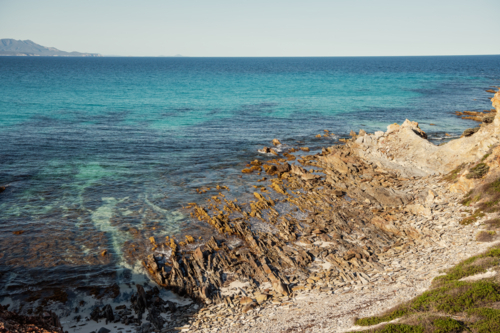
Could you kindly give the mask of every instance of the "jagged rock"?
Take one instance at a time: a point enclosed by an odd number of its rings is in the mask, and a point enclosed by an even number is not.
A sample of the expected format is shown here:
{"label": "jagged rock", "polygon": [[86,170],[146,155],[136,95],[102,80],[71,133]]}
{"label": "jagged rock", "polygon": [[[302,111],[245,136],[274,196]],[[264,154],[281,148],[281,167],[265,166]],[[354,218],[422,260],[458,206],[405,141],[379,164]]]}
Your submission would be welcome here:
{"label": "jagged rock", "polygon": [[142,285],[138,284],[136,284],[137,292],[137,303],[138,309],[140,313],[144,313],[148,305],[146,294]]}
{"label": "jagged rock", "polygon": [[291,169],[291,167],[289,163],[282,163],[284,164],[279,164],[276,168],[276,172],[281,173],[289,172]]}
{"label": "jagged rock", "polygon": [[272,144],[275,146],[281,145],[281,142],[277,139],[276,138],[272,140]]}
{"label": "jagged rock", "polygon": [[103,309],[104,316],[106,319],[106,324],[108,324],[108,322],[114,322],[115,317],[112,309],[111,305],[107,304]]}
{"label": "jagged rock", "polygon": [[380,217],[376,216],[372,218],[371,223],[383,230],[398,236],[402,234],[402,232],[394,225],[392,221],[388,221]]}
{"label": "jagged rock", "polygon": [[323,157],[323,161],[327,164],[331,166],[337,171],[344,174],[348,173],[349,170],[347,164],[338,157],[338,156],[332,154]]}
{"label": "jagged rock", "polygon": [[424,131],[419,128],[418,122],[411,121],[407,119],[406,119],[401,126],[402,127],[408,127],[412,129],[417,135],[424,139],[427,139],[427,135]]}
{"label": "jagged rock", "polygon": [[307,173],[308,172],[301,167],[297,165],[293,164],[292,166],[291,164],[291,171],[293,174],[301,176],[302,175]]}
{"label": "jagged rock", "polygon": [[272,284],[273,288],[276,292],[286,296],[290,295],[289,294],[288,290],[284,284],[278,279],[277,279],[273,281],[272,280]]}

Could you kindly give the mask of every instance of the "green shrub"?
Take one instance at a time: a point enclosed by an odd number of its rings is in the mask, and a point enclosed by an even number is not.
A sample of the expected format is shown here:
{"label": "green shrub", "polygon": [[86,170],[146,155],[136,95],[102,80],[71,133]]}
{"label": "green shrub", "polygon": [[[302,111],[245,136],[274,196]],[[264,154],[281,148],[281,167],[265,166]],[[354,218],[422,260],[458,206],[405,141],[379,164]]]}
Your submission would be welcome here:
{"label": "green shrub", "polygon": [[500,332],[500,310],[496,309],[486,308],[479,308],[473,309],[467,312],[469,316],[479,317],[478,321],[471,325],[477,333],[481,333]]}
{"label": "green shrub", "polygon": [[416,326],[403,324],[389,324],[387,325],[386,325],[382,328],[375,331],[377,333],[422,333],[424,332],[424,328],[420,326]]}
{"label": "green shrub", "polygon": [[448,317],[441,317],[443,318],[438,318],[434,320],[433,324],[436,328],[437,329],[433,332],[436,333],[461,333],[465,329],[465,325],[463,323]]}

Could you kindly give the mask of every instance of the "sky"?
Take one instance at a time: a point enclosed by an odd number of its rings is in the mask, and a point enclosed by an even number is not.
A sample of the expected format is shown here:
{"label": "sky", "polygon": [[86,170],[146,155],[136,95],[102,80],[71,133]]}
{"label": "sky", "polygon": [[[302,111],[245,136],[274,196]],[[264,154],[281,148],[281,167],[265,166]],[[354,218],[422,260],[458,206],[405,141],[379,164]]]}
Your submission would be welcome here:
{"label": "sky", "polygon": [[66,51],[93,52],[105,55],[136,56],[162,56],[178,55],[207,57],[272,56],[379,56],[500,54],[500,2],[496,0],[341,0],[254,0],[250,1],[236,0],[98,0],[0,0],[0,38],[28,39],[44,46],[50,46]]}

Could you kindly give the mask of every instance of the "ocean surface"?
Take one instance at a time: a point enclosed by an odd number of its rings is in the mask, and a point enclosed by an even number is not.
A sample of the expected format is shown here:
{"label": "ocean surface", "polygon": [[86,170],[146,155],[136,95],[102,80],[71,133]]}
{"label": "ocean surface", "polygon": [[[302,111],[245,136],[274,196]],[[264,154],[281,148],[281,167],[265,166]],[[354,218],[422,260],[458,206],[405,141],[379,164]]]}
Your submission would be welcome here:
{"label": "ocean surface", "polygon": [[[275,138],[290,146],[309,146],[312,150],[338,143],[337,139],[362,128],[369,132],[384,130],[388,124],[409,119],[417,121],[435,143],[460,135],[464,129],[477,126],[475,122],[456,118],[454,111],[491,109],[489,88],[500,85],[500,56],[455,56],[447,57],[255,58],[47,58],[0,57],[0,186],[8,186],[0,196],[0,299],[20,297],[41,288],[61,286],[80,288],[130,280],[142,274],[139,260],[145,251],[152,248],[148,238],[192,234],[204,240],[211,235],[211,230],[192,219],[183,207],[189,202],[202,203],[208,196],[217,194],[216,185],[227,185],[231,191],[225,193],[232,198],[252,193],[252,185],[258,176],[242,175],[241,171],[250,160],[271,158],[256,152]],[[329,138],[315,138],[326,129],[337,135]],[[209,187],[206,193],[198,194],[196,189]]]}

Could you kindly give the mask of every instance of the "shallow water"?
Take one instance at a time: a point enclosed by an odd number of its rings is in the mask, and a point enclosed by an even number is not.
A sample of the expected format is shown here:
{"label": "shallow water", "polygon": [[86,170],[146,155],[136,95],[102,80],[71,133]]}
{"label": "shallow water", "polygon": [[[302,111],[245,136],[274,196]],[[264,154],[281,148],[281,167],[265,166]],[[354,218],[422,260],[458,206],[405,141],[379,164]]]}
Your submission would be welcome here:
{"label": "shallow water", "polygon": [[152,235],[178,235],[188,233],[207,238],[211,233],[210,227],[194,222],[182,207],[188,202],[200,202],[219,191],[196,194],[196,188],[228,185],[232,192],[223,192],[231,198],[251,191],[248,181],[255,181],[257,176],[240,176],[244,165],[255,158],[266,159],[256,151],[276,137],[288,145],[304,145],[313,148],[334,144],[335,140],[314,138],[325,129],[342,136],[362,128],[369,132],[384,130],[387,124],[411,119],[420,122],[421,126],[436,142],[445,138],[445,132],[455,136],[478,123],[457,118],[454,111],[491,109],[487,88],[500,85],[500,56],[465,56],[458,57],[294,58],[0,58],[0,184],[9,186],[0,196],[0,297],[11,296],[44,286],[104,285],[116,280],[123,282],[140,272],[141,249],[151,248],[148,238]]}

